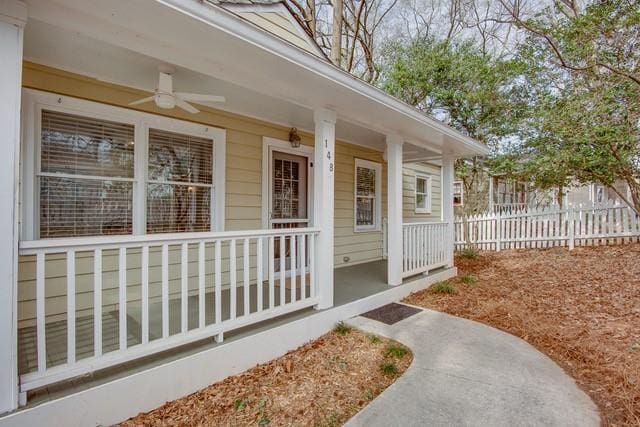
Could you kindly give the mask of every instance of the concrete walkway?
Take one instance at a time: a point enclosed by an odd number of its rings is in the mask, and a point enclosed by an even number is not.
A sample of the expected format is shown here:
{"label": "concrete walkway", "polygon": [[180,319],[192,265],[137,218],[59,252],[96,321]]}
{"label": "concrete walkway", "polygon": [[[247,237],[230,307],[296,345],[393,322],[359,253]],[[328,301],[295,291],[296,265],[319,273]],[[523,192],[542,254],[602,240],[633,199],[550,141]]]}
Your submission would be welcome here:
{"label": "concrete walkway", "polygon": [[408,370],[392,385],[348,422],[347,426],[527,426],[598,426],[600,422],[596,406],[565,372],[547,357],[521,339],[479,323],[429,310],[425,310],[391,326],[361,317],[352,318],[348,323],[357,328],[397,340],[412,349],[415,358]]}

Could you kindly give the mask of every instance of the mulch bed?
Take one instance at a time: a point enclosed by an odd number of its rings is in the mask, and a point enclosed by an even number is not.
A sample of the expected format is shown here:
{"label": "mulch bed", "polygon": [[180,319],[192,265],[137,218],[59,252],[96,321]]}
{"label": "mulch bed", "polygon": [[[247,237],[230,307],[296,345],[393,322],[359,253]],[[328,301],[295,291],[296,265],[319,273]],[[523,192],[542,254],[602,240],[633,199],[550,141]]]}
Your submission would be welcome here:
{"label": "mulch bed", "polygon": [[[188,396],[168,403],[150,412],[141,414],[120,424],[124,426],[214,426],[287,426],[291,425],[336,426],[344,423],[392,383],[409,367],[413,357],[408,350],[405,355],[388,354],[386,350],[391,346],[403,347],[398,343],[345,327],[327,334],[271,362],[257,366],[239,375],[228,378]],[[389,364],[393,364],[396,368],[389,368]],[[382,368],[386,364],[386,374]]]}
{"label": "mulch bed", "polygon": [[[515,250],[496,253],[483,253],[476,259],[456,258],[459,276],[451,281],[458,293],[452,294],[435,293],[427,290],[410,295],[404,302],[445,312],[485,323],[523,338],[557,362],[592,398],[600,410],[603,423],[610,426],[640,425],[640,244],[577,248],[572,251],[562,248],[542,250]],[[465,275],[475,278],[476,282],[467,277],[468,284],[462,283]]]}

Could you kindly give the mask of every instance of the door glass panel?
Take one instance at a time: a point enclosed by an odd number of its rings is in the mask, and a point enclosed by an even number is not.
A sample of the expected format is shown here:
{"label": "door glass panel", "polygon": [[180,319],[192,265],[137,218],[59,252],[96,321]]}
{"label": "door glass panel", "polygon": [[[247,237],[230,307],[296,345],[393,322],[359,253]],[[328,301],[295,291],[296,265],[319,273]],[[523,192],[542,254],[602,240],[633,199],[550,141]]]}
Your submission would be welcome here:
{"label": "door glass panel", "polygon": [[[307,169],[308,157],[273,151],[272,156],[271,210],[270,228],[279,229],[300,228],[309,226],[307,215]],[[291,264],[291,239],[287,237],[284,242],[285,268],[289,271]],[[280,272],[280,239],[276,238],[274,242],[275,271]],[[300,265],[300,259],[296,259],[296,265]],[[305,265],[309,264],[305,260]]]}

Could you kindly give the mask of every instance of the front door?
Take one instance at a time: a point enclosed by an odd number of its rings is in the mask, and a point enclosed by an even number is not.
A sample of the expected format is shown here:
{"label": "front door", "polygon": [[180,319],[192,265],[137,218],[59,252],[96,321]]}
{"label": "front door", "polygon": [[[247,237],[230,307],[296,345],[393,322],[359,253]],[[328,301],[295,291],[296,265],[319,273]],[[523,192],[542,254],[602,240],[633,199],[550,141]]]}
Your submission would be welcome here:
{"label": "front door", "polygon": [[[273,150],[271,154],[270,166],[271,170],[269,218],[269,227],[275,229],[284,228],[300,228],[309,226],[308,183],[309,157],[298,155]],[[280,239],[275,240],[275,271],[280,272]],[[285,241],[285,263],[287,272],[291,264],[290,256],[291,250],[289,237]]]}

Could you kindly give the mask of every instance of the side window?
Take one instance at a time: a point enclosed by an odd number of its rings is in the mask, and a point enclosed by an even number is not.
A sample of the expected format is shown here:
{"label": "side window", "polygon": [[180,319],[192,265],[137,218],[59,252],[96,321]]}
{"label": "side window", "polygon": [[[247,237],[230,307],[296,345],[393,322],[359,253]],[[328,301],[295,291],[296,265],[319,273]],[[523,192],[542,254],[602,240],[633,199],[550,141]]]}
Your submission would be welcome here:
{"label": "side window", "polygon": [[381,207],[381,164],[359,159],[356,159],[355,168],[355,213],[355,231],[367,231],[378,230],[380,225]]}
{"label": "side window", "polygon": [[432,178],[430,175],[420,174],[416,174],[415,179],[415,213],[431,213],[432,189]]}
{"label": "side window", "polygon": [[464,195],[463,182],[461,181],[455,181],[453,187],[453,202],[454,206],[463,206],[464,202]]}

